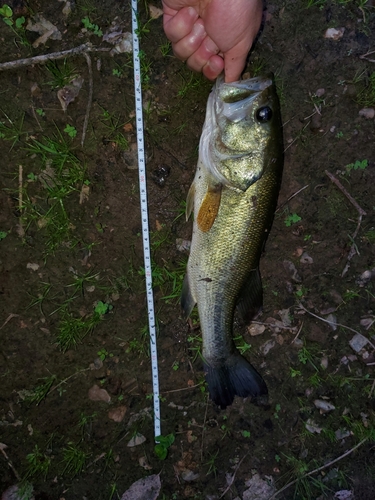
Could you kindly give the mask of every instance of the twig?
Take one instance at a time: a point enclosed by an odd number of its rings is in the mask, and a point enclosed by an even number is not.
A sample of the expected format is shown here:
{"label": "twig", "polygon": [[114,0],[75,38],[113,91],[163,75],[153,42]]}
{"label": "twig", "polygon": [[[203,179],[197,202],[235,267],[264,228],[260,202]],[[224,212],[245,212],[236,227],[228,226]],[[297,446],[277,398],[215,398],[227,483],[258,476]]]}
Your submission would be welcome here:
{"label": "twig", "polygon": [[333,183],[337,186],[353,205],[356,209],[360,215],[364,216],[368,214],[359,206],[359,205],[356,201],[349,193],[344,187],[339,180],[335,177],[329,171],[325,170],[326,175],[328,176]]}
{"label": "twig", "polygon": [[368,397],[370,399],[371,399],[373,391],[374,391],[375,385],[375,380],[374,380],[369,394]]}
{"label": "twig", "polygon": [[367,215],[366,213],[344,187],[337,178],[332,175],[329,171],[325,170],[326,174],[330,179],[341,191],[347,198],[350,202],[356,209],[359,215],[358,218],[357,226],[352,236],[352,244],[348,255],[346,264],[342,272],[341,277],[345,276],[350,266],[350,262],[352,259],[358,252],[356,245],[354,241],[359,231],[361,224],[363,216]]}
{"label": "twig", "polygon": [[204,441],[205,425],[207,416],[208,406],[209,397],[207,395],[207,399],[205,412],[203,426],[202,430],[201,445],[201,463],[203,460],[203,445]]}
{"label": "twig", "polygon": [[201,383],[197,384],[183,388],[172,390],[167,391],[163,391],[162,394],[164,394],[178,392],[195,388],[201,386]]}
{"label": "twig", "polygon": [[16,314],[10,313],[8,317],[0,328],[0,331],[11,319],[19,316],[19,314]]}
{"label": "twig", "polygon": [[301,477],[294,480],[289,483],[273,494],[268,500],[272,500],[276,498],[279,494],[287,489],[299,481],[304,479],[331,466],[349,455],[366,442],[369,439],[366,437],[356,445],[352,448],[340,456],[324,465],[311,471],[307,473]]}
{"label": "twig", "polygon": [[65,383],[70,379],[76,376],[77,375],[90,370],[90,368],[85,368],[73,374],[66,378],[56,385],[50,389],[50,390],[46,395],[46,396],[48,395],[55,390],[60,386]]}
{"label": "twig", "polygon": [[[364,338],[371,347],[375,349],[375,345],[370,342],[364,335],[357,331],[345,325],[338,323],[336,323],[336,325],[343,328],[353,332],[360,336]],[[299,302],[299,307],[312,316],[322,321],[331,325],[333,323],[315,314],[308,310],[300,303]]]}
{"label": "twig", "polygon": [[277,212],[286,205],[289,201],[300,193],[308,187],[310,186],[308,185],[306,185],[293,194],[283,203],[276,209],[275,213]]}
{"label": "twig", "polygon": [[89,76],[89,92],[87,106],[86,111],[83,128],[81,142],[81,146],[83,146],[85,138],[88,125],[89,117],[92,103],[93,93],[93,81],[92,64],[91,59],[88,53],[84,52],[86,53],[83,54],[86,60],[88,68]]}
{"label": "twig", "polygon": [[246,457],[249,453],[249,451],[248,451],[239,462],[236,467],[232,476],[231,480],[229,484],[222,494],[219,498],[219,500],[224,497],[224,496],[230,489],[233,483],[237,472],[241,464]]}
{"label": "twig", "polygon": [[74,48],[65,51],[61,51],[28,58],[11,61],[0,64],[0,71],[8,70],[17,69],[21,67],[29,66],[35,64],[42,64],[47,62],[51,60],[56,60],[66,58],[66,57],[89,52],[107,52],[111,50],[111,48],[101,48],[93,47],[91,43],[86,43]]}
{"label": "twig", "polygon": [[0,443],[0,450],[1,452],[4,456],[7,462],[9,467],[11,468],[15,476],[18,481],[22,481],[21,480],[20,476],[7,455],[4,449],[8,447],[4,443]]}
{"label": "twig", "polygon": [[19,176],[18,181],[19,179],[19,184],[18,189],[19,187],[19,192],[18,203],[20,215],[22,213],[23,199],[23,193],[22,195],[23,189],[23,169],[22,165],[19,165]]}
{"label": "twig", "polygon": [[360,56],[358,57],[361,59],[367,60],[367,61],[371,62],[375,62],[375,60],[373,59],[368,58],[368,56],[375,53],[375,50],[370,50],[372,51],[368,51],[367,53]]}
{"label": "twig", "polygon": [[304,323],[303,324],[303,320],[301,324],[301,325],[296,335],[292,341],[291,344],[293,344],[296,340],[300,334],[301,331]]}

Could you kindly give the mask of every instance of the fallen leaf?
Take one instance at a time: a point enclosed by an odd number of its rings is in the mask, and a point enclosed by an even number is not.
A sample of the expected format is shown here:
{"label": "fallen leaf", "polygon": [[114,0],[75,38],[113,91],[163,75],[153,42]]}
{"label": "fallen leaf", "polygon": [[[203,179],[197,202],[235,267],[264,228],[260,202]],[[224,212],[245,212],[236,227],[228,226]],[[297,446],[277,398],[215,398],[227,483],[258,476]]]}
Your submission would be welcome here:
{"label": "fallen leaf", "polygon": [[159,495],[161,487],[161,483],[159,474],[155,474],[139,480],[132,484],[128,490],[122,495],[121,500],[156,500]]}
{"label": "fallen leaf", "polygon": [[314,434],[315,433],[320,434],[322,430],[312,419],[308,419],[305,424],[305,427],[309,432]]}
{"label": "fallen leaf", "polygon": [[344,27],[340,28],[328,28],[324,34],[324,38],[330,39],[336,41],[340,40],[342,37],[345,31],[345,28]]}
{"label": "fallen leaf", "polygon": [[146,441],[146,437],[139,433],[136,433],[130,440],[127,445],[129,447],[134,447],[144,443]]}
{"label": "fallen leaf", "polygon": [[73,102],[78,95],[81,88],[83,84],[84,80],[82,77],[76,77],[71,83],[58,90],[57,95],[58,98],[64,112],[66,111],[69,104]]}
{"label": "fallen leaf", "polygon": [[79,200],[79,204],[82,204],[88,200],[89,198],[90,187],[88,185],[84,184],[83,183],[81,190]]}
{"label": "fallen leaf", "polygon": [[243,493],[243,500],[267,500],[274,494],[276,490],[271,476],[265,476],[266,479],[262,479],[259,474],[256,473],[252,478],[245,483],[247,488]]}
{"label": "fallen leaf", "polygon": [[116,422],[120,422],[124,419],[127,409],[127,407],[123,405],[120,406],[112,409],[108,411],[108,418]]}
{"label": "fallen leaf", "polygon": [[144,455],[143,457],[140,457],[138,461],[140,466],[146,470],[152,470],[152,466],[148,463],[147,459]]}
{"label": "fallen leaf", "polygon": [[263,334],[266,329],[267,328],[263,325],[255,323],[251,324],[250,324],[247,330],[248,332],[251,336],[255,336]]}
{"label": "fallen leaf", "polygon": [[157,19],[163,15],[163,10],[155,6],[150,4],[149,7],[150,17],[153,19]]}

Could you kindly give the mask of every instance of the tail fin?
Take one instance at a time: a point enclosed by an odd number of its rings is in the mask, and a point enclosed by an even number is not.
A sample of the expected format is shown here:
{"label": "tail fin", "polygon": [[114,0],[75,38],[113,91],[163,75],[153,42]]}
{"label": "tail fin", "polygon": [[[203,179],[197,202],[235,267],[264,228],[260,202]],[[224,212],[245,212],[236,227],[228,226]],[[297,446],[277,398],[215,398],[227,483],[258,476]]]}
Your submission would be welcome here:
{"label": "tail fin", "polygon": [[251,364],[242,356],[237,351],[224,363],[220,365],[205,363],[206,380],[208,385],[210,397],[215,403],[223,409],[232,404],[235,396],[246,397],[250,396],[254,398],[259,396],[268,394],[267,387],[263,379]]}

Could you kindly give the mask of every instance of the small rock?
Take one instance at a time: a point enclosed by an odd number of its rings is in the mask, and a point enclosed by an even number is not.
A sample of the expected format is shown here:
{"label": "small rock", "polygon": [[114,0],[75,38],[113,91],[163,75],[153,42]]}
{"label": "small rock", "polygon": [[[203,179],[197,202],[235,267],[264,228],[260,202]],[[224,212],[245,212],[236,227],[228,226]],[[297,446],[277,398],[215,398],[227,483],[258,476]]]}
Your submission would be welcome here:
{"label": "small rock", "polygon": [[349,341],[349,345],[351,346],[354,351],[358,353],[368,342],[367,338],[365,337],[361,334],[355,334],[351,340]]}
{"label": "small rock", "polygon": [[154,474],[141,479],[132,484],[128,490],[121,496],[121,500],[156,500],[159,495],[161,487],[160,474]]}
{"label": "small rock", "polygon": [[335,331],[337,330],[337,318],[333,314],[329,314],[326,319],[327,322],[332,330]]}
{"label": "small rock", "polygon": [[319,98],[320,97],[321,97],[325,94],[325,90],[324,88],[320,88],[315,92],[315,96]]}
{"label": "small rock", "polygon": [[359,112],[359,116],[361,116],[367,119],[373,119],[375,116],[375,109],[373,108],[362,108]]}
{"label": "small rock", "polygon": [[324,400],[323,400],[318,399],[314,401],[314,405],[319,409],[321,414],[323,414],[334,410],[335,408],[336,407],[332,404]]}
{"label": "small rock", "polygon": [[182,472],[181,476],[184,481],[189,482],[193,481],[199,478],[199,473],[195,473],[189,469],[187,469]]}
{"label": "small rock", "polygon": [[98,370],[102,368],[103,366],[103,360],[102,362],[101,358],[97,358],[89,365],[91,371],[92,370]]}
{"label": "small rock", "polygon": [[183,252],[190,252],[191,242],[190,240],[185,240],[181,238],[177,238],[176,241],[176,247],[178,251]]}
{"label": "small rock", "polygon": [[120,406],[109,410],[108,414],[108,418],[114,421],[119,423],[120,421],[121,423],[124,418],[127,410],[127,407],[123,405]]}
{"label": "small rock", "polygon": [[271,349],[275,346],[275,341],[273,340],[268,340],[267,342],[260,347],[260,350],[263,355],[266,356]]}
{"label": "small rock", "polygon": [[340,28],[328,28],[324,34],[324,38],[329,39],[336,41],[340,40],[342,38],[345,31],[345,28],[344,27]]}
{"label": "small rock", "polygon": [[40,267],[39,264],[35,263],[28,263],[26,267],[28,268],[26,269],[31,269],[33,271],[37,271],[39,268]]}
{"label": "small rock", "polygon": [[321,360],[320,366],[324,369],[327,369],[328,367],[328,357],[326,356],[324,356]]}
{"label": "small rock", "polygon": [[313,260],[311,256],[309,256],[307,252],[304,252],[301,257],[300,260],[301,263],[306,264],[312,264],[313,262]]}
{"label": "small rock", "polygon": [[112,400],[110,396],[106,390],[101,388],[95,384],[89,389],[88,396],[90,400],[95,401],[103,401],[108,403]]}
{"label": "small rock", "polygon": [[251,323],[247,329],[247,330],[250,335],[253,336],[261,335],[265,331],[266,327],[263,325],[262,325],[254,323],[252,325]]}

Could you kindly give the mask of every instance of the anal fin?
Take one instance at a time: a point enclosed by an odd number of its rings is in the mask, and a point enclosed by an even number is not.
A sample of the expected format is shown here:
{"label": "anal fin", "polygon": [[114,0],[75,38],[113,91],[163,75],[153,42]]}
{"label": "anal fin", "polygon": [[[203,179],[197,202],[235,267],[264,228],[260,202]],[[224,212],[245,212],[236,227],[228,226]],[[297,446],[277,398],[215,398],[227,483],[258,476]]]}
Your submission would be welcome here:
{"label": "anal fin", "polygon": [[244,322],[247,324],[258,315],[262,308],[263,304],[263,291],[259,267],[255,268],[257,269],[252,270],[241,290],[237,304],[237,308]]}

